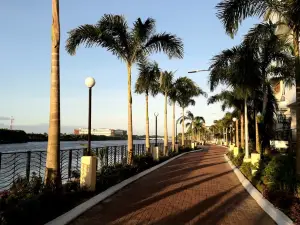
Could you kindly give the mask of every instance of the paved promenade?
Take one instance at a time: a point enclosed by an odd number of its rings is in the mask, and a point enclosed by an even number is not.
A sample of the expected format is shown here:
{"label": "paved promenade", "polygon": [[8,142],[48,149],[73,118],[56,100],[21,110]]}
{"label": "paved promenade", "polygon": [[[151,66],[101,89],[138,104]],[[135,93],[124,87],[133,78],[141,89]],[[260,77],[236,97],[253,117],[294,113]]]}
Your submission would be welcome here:
{"label": "paved promenade", "polygon": [[158,225],[178,225],[191,224],[210,225],[223,224],[229,225],[233,224],[240,225],[268,225],[275,224],[271,218],[266,214],[244,189],[227,163],[224,159],[225,148],[215,146],[211,146],[207,151],[199,153],[191,153],[179,158],[128,186],[108,199],[104,202],[94,207],[75,220],[71,225],[98,225],[102,224],[109,225],[128,225],[126,224],[139,225],[149,224]]}

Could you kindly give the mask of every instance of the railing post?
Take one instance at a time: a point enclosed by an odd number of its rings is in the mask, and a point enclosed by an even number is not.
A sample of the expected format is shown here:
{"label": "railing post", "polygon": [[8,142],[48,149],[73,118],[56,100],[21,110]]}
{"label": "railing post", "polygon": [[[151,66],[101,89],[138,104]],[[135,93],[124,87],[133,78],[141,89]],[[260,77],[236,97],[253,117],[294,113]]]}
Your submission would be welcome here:
{"label": "railing post", "polygon": [[121,149],[121,163],[123,163],[124,155],[124,146],[122,144]]}
{"label": "railing post", "polygon": [[16,163],[16,153],[14,153],[14,159],[13,172],[13,183],[15,181],[15,177]]}
{"label": "railing post", "polygon": [[106,162],[106,166],[110,165],[109,164],[108,161],[109,147],[105,147],[105,154]]}
{"label": "railing post", "polygon": [[99,165],[98,167],[99,161],[99,151],[97,147],[96,149],[96,171],[98,171]]}
{"label": "railing post", "polygon": [[1,170],[1,165],[2,157],[2,153],[0,151],[0,172]]}
{"label": "railing post", "polygon": [[115,146],[114,149],[114,166],[116,164],[116,160],[117,150],[117,146]]}
{"label": "railing post", "polygon": [[133,149],[132,156],[135,156],[136,149],[136,145],[134,143],[133,145]]}
{"label": "railing post", "polygon": [[68,165],[68,179],[70,179],[72,174],[72,170],[71,172],[72,168],[72,150],[69,150],[69,154]]}
{"label": "railing post", "polygon": [[79,170],[79,150],[76,150],[76,170]]}
{"label": "railing post", "polygon": [[31,151],[28,151],[27,154],[26,170],[26,178],[28,182],[30,178],[30,170],[31,156]]}
{"label": "railing post", "polygon": [[44,152],[40,152],[39,157],[39,177],[41,177],[41,169],[42,157],[42,153]]}

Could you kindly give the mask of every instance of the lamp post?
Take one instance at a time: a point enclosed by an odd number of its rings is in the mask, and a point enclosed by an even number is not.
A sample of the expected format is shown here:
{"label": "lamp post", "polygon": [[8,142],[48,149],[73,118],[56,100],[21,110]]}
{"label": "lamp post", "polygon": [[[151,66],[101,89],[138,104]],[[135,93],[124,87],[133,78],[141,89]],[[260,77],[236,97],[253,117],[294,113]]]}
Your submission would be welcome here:
{"label": "lamp post", "polygon": [[229,133],[230,131],[229,135],[230,133],[230,145],[232,145],[232,124],[230,124],[230,128]]}
{"label": "lamp post", "polygon": [[204,70],[198,70],[188,71],[188,73],[195,73],[202,72],[211,71],[206,69]]}
{"label": "lamp post", "polygon": [[90,77],[89,77],[85,79],[85,85],[88,87],[89,91],[89,96],[88,113],[88,150],[87,154],[90,155],[91,155],[91,119],[92,103],[92,89],[96,83],[94,78]]}
{"label": "lamp post", "polygon": [[238,125],[238,120],[235,116],[232,120],[233,120],[233,123],[234,121],[236,126],[235,131],[236,129],[235,146],[238,147],[239,147],[239,135],[238,131],[239,133],[238,128],[239,130]]}
{"label": "lamp post", "polygon": [[155,147],[159,146],[158,145],[157,140],[157,118],[159,114],[158,113],[154,113],[155,119]]}

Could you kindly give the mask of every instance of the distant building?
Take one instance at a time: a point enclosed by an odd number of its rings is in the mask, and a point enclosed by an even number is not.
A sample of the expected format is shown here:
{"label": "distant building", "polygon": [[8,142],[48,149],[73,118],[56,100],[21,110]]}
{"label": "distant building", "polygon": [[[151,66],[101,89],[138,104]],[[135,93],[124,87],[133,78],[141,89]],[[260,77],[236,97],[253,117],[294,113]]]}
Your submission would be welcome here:
{"label": "distant building", "polygon": [[[100,135],[107,136],[125,136],[127,135],[127,131],[118,129],[99,128],[98,128],[94,128],[96,129],[91,129],[91,134],[93,135],[102,136]],[[88,133],[88,129],[86,128],[81,128],[77,129],[74,129],[74,134],[77,135],[87,135]]]}

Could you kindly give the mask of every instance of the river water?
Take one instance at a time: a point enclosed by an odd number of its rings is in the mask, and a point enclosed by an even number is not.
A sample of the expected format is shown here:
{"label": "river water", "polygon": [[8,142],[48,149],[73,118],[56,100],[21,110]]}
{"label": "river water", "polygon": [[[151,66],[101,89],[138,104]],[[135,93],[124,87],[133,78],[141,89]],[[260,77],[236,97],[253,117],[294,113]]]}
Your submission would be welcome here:
{"label": "river water", "polygon": [[[0,147],[0,152],[10,152],[31,151],[40,151],[47,150],[47,142],[27,142],[29,143],[13,144],[1,144]],[[91,144],[92,147],[116,146],[123,145],[127,145],[127,140],[114,140],[110,141],[92,141]],[[65,141],[61,142],[61,149],[72,149],[83,148],[82,144],[87,144],[87,141]],[[146,140],[134,140],[134,144],[144,144]],[[154,143],[154,139],[149,142]],[[158,142],[163,142],[163,141],[159,139]]]}

